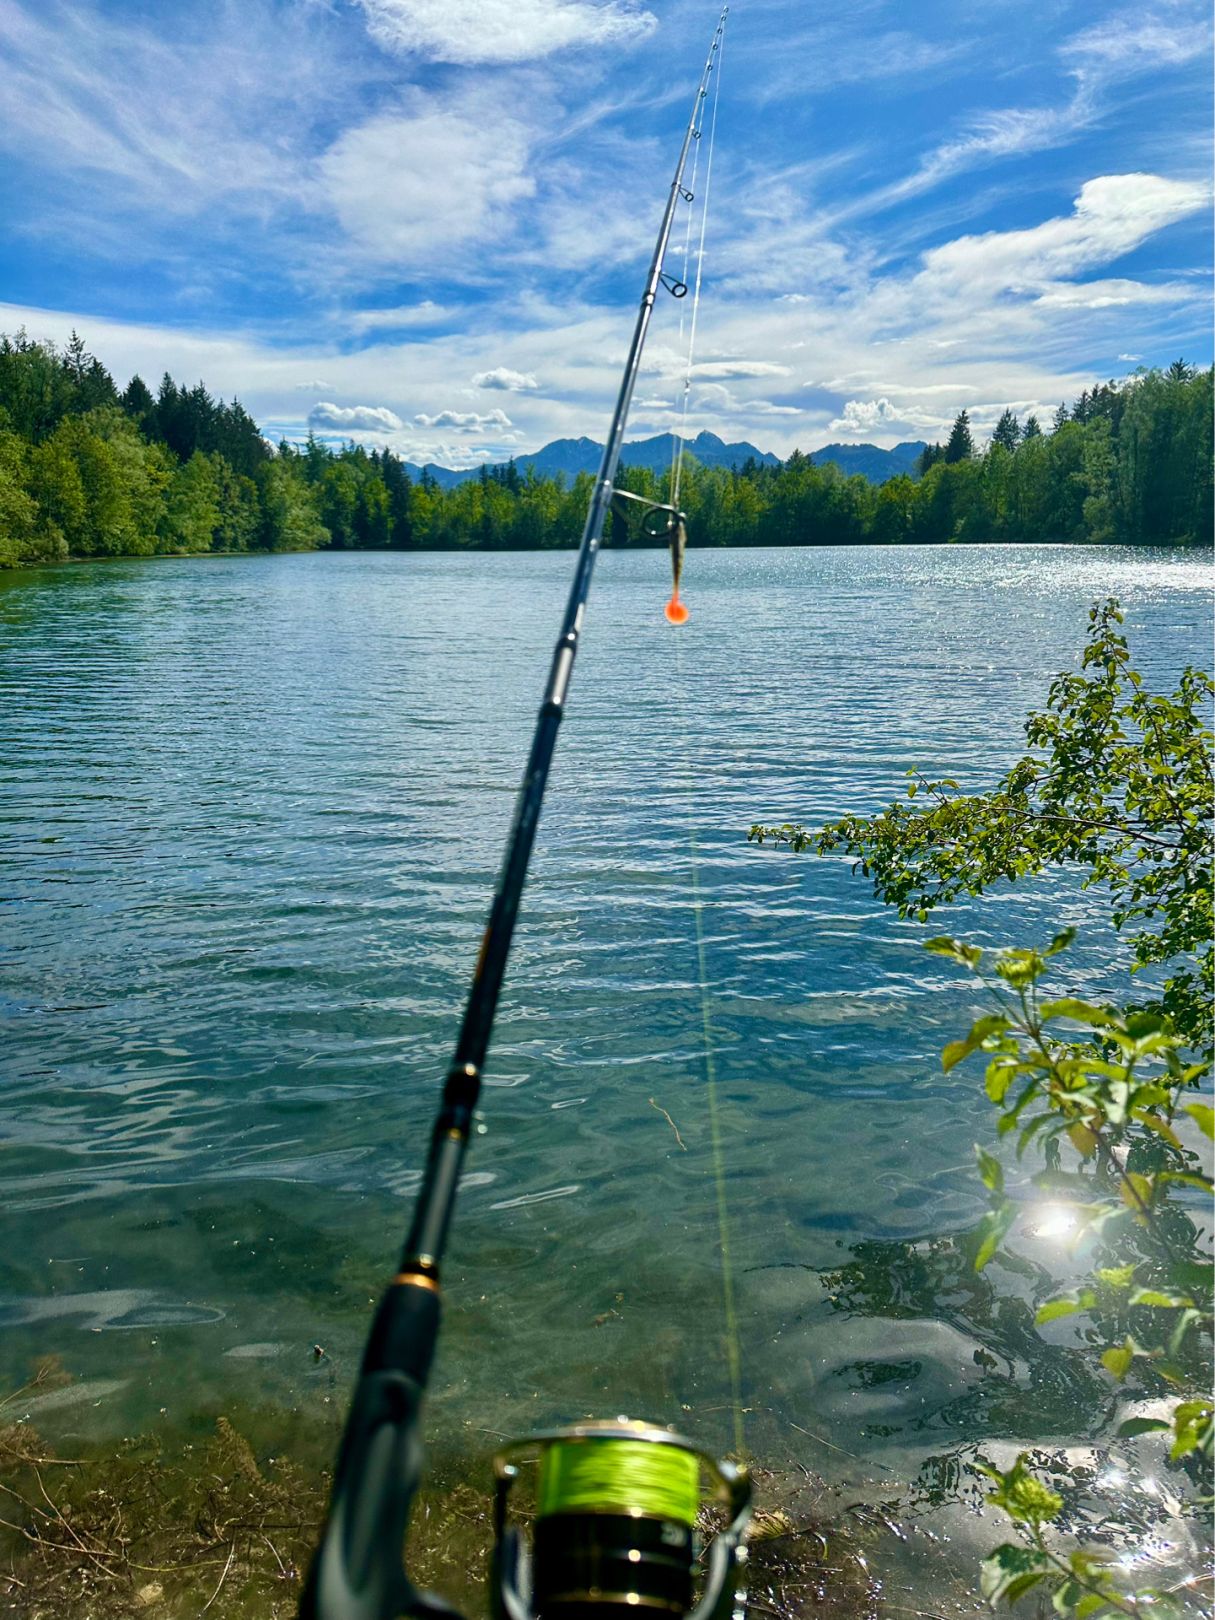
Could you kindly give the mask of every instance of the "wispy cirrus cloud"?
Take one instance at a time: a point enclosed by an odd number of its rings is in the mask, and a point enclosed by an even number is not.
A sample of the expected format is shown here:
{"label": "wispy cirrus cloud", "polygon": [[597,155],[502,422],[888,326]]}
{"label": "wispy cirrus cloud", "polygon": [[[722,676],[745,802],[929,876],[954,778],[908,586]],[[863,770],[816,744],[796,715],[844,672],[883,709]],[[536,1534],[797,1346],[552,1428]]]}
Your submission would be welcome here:
{"label": "wispy cirrus cloud", "polygon": [[628,44],[644,39],[657,26],[654,15],[627,0],[359,0],[373,38],[389,51],[418,55],[434,61],[465,65],[514,63],[532,60],[575,47]]}
{"label": "wispy cirrus cloud", "polygon": [[512,206],[533,195],[536,186],[529,159],[532,134],[524,123],[471,87],[454,96],[416,90],[404,98],[402,105],[345,130],[318,162],[318,172],[329,203],[358,255],[401,269],[430,268],[471,242],[483,242],[508,229]]}
{"label": "wispy cirrus cloud", "polygon": [[953,176],[987,162],[1044,151],[1064,143],[1099,117],[1108,91],[1123,80],[1181,66],[1210,52],[1212,32],[1209,22],[1191,17],[1127,13],[1090,26],[1060,43],[1056,58],[1073,83],[1072,93],[1062,103],[994,109],[973,116],[967,128],[929,151],[909,176],[874,191],[834,214],[837,221],[883,208],[933,190]]}
{"label": "wispy cirrus cloud", "polygon": [[415,304],[383,308],[372,307],[345,312],[341,318],[350,331],[360,334],[385,331],[398,331],[440,325],[452,319],[452,311],[430,299],[424,299]]}

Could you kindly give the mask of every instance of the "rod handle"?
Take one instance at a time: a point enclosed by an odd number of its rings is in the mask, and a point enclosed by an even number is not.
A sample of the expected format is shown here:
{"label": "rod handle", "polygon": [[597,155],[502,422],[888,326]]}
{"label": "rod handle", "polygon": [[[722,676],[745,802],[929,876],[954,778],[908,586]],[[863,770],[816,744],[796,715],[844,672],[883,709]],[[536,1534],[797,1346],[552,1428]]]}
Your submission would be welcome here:
{"label": "rod handle", "polygon": [[433,1287],[405,1283],[390,1286],[378,1309],[343,1435],[328,1515],[300,1602],[300,1620],[394,1620],[403,1615],[456,1615],[446,1605],[414,1588],[404,1569],[404,1542],[411,1507],[422,1473],[421,1403],[439,1324],[439,1298]]}

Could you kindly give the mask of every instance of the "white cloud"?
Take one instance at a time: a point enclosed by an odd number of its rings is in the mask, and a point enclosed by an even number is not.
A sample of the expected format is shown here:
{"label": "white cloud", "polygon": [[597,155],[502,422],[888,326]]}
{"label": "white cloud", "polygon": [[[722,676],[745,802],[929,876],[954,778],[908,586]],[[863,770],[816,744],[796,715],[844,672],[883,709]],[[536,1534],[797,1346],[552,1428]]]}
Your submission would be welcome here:
{"label": "white cloud", "polygon": [[1120,362],[1129,363],[1136,363],[1143,360],[1143,355],[1134,353],[1119,353],[1117,358]]}
{"label": "white cloud", "polygon": [[692,374],[695,379],[721,379],[752,378],[791,375],[791,368],[781,364],[759,361],[733,360],[720,360],[693,364]]}
{"label": "white cloud", "polygon": [[1171,22],[1160,16],[1146,16],[1135,13],[1103,21],[1073,36],[1060,47],[1060,56],[1077,76],[1110,78],[1139,73],[1153,67],[1179,66],[1208,51],[1211,36],[1208,23]]}
{"label": "white cloud", "polygon": [[530,61],[570,47],[628,44],[646,37],[657,24],[653,15],[627,0],[496,0],[360,0],[372,37],[387,50],[420,55],[432,60],[466,65]]}
{"label": "white cloud", "polygon": [[513,424],[502,410],[496,409],[488,413],[481,414],[473,412],[463,413],[445,409],[433,415],[420,413],[413,419],[417,425],[427,429],[444,428],[463,433],[482,433],[491,429],[508,430],[513,429]]}
{"label": "white cloud", "polygon": [[401,430],[404,425],[400,417],[386,407],[359,406],[342,407],[330,402],[318,402],[309,413],[309,425],[315,428],[335,430],[355,430],[367,432],[391,432]]}
{"label": "white cloud", "polygon": [[332,383],[323,379],[316,378],[293,384],[294,391],[299,392],[315,393],[323,391],[330,391],[334,388]]}
{"label": "white cloud", "polygon": [[465,95],[457,100],[415,91],[401,110],[382,113],[342,134],[320,160],[319,169],[332,208],[354,244],[367,258],[401,267],[451,268],[450,254],[493,237],[507,226],[511,206],[535,192],[529,161],[530,134],[521,123],[487,101]]}
{"label": "white cloud", "polygon": [[981,114],[966,131],[925,154],[915,172],[862,198],[837,212],[836,220],[873,211],[931,189],[960,172],[992,160],[1043,151],[1064,144],[1100,119],[1110,98],[1110,91],[1119,81],[1171,67],[1176,68],[1209,51],[1212,31],[1207,23],[1173,22],[1158,16],[1128,13],[1087,28],[1059,45],[1057,56],[1075,84],[1069,99],[1055,106],[997,109]]}
{"label": "white cloud", "polygon": [[830,426],[832,430],[852,433],[871,432],[885,424],[899,419],[899,414],[886,396],[874,401],[851,400],[845,403],[842,415],[831,422]]}
{"label": "white cloud", "polygon": [[778,416],[798,416],[802,414],[796,407],[784,406],[762,399],[739,400],[724,384],[708,383],[701,388],[692,402],[691,408],[696,411],[735,415]]}
{"label": "white cloud", "polygon": [[473,385],[480,388],[516,392],[535,390],[540,386],[535,376],[529,373],[522,373],[510,368],[500,366],[493,369],[477,373],[471,378]]}
{"label": "white cloud", "polygon": [[20,5],[19,0],[0,0],[0,149],[13,148],[25,163],[36,153],[44,169],[45,213],[67,178],[87,177],[87,185],[71,187],[69,217],[91,250],[117,236],[129,260],[132,250],[128,220],[149,208],[157,224],[208,207],[218,214],[266,215],[303,204],[306,154],[313,119],[325,119],[357,92],[360,77],[337,24],[317,7],[152,8],[146,28],[102,3]]}
{"label": "white cloud", "polygon": [[359,334],[383,330],[401,330],[438,324],[451,319],[451,312],[434,301],[427,299],[413,305],[404,305],[391,308],[371,308],[351,311],[344,315],[344,324],[351,330]]}
{"label": "white cloud", "polygon": [[1053,291],[1057,282],[1125,254],[1165,227],[1207,207],[1210,192],[1204,184],[1171,180],[1152,174],[1107,175],[1087,181],[1076,198],[1072,215],[1053,218],[1025,230],[963,236],[925,254],[922,277],[964,292],[970,302],[979,291]]}

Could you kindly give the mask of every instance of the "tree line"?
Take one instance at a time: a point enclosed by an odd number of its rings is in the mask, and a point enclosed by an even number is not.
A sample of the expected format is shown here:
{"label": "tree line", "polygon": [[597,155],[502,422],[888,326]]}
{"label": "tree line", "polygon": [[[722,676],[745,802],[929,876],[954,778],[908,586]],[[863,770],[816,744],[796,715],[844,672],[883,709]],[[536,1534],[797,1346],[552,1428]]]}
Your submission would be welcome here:
{"label": "tree line", "polygon": [[[415,480],[389,449],[267,442],[243,406],[214,399],[202,383],[184,388],[166,373],[155,396],[138,375],[122,390],[75,333],[63,350],[20,334],[0,337],[0,566],[78,557],[329,549],[549,549],[577,544],[592,487],[591,475],[546,477],[508,462],[445,490],[428,473]],[[1204,543],[1212,531],[1212,376],[1181,363],[1096,387],[1057,412],[1050,432],[1006,410],[989,445],[978,448],[962,411],[946,444],[927,447],[915,476],[901,475],[880,486],[796,451],[782,466],[686,467],[682,495],[694,544],[713,546],[982,541]],[[624,466],[620,486],[658,501],[667,499],[670,475]],[[612,544],[652,544],[622,519],[613,518]]]}

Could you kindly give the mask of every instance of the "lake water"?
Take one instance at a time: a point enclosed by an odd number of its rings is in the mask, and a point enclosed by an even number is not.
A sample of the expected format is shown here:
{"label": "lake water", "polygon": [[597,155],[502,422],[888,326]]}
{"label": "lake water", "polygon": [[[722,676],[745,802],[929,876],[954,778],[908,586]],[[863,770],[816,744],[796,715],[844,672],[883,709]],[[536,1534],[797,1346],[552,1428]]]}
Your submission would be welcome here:
{"label": "lake water", "polygon": [[[881,906],[845,862],[748,846],[753,820],[819,821],[888,802],[912,764],[984,785],[1021,751],[1023,717],[1080,651],[1091,601],[1120,597],[1137,666],[1157,685],[1210,649],[1209,556],[1069,546],[690,552],[685,630],[664,625],[665,555],[608,552],[601,559],[501,1010],[483,1108],[446,1267],[447,1320],[429,1413],[433,1436],[509,1433],[590,1413],[651,1415],[725,1449],[732,1437],[693,882],[703,898],[708,1028],[719,1089],[747,1442],[760,1458],[803,1465],[849,1489],[944,1475],[959,1446],[1062,1448],[1111,1432],[1117,1414],[1107,1389],[1093,1414],[1071,1371],[1012,1346],[995,1276],[979,1285],[933,1247],[983,1208],[971,1151],[993,1128],[976,1072],[940,1073],[939,1052],[974,1016],[976,991],[920,943],[943,928],[988,943],[1038,943],[1066,922],[1082,929],[1064,973],[1076,993],[1120,993],[1123,958],[1102,922],[1102,901],[1061,876],[911,925]],[[1,1374],[11,1385],[38,1354],[56,1353],[77,1381],[39,1421],[66,1434],[117,1434],[254,1402],[289,1414],[343,1401],[374,1297],[396,1256],[472,963],[571,570],[571,555],[336,555],[117,562],[0,576],[0,1186],[6,1231],[0,1267]],[[1032,1259],[1062,1269],[1044,1239]]]}

